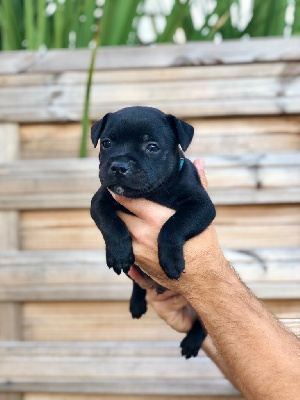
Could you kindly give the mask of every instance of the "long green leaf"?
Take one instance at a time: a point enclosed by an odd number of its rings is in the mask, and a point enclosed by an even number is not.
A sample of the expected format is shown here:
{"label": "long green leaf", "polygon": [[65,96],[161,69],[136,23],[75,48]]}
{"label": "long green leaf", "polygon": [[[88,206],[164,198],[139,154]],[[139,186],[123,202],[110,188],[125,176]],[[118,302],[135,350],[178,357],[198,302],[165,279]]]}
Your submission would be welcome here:
{"label": "long green leaf", "polygon": [[27,42],[27,49],[36,49],[35,40],[34,18],[34,9],[33,0],[24,0],[24,11],[25,31],[25,38]]}
{"label": "long green leaf", "polygon": [[111,44],[111,39],[114,28],[115,30],[115,25],[114,18],[117,8],[119,4],[119,0],[106,0],[104,4],[103,10],[103,14],[101,20],[101,46],[107,46]]}
{"label": "long green leaf", "polygon": [[97,30],[94,37],[95,42],[95,46],[92,52],[91,62],[88,75],[88,81],[87,79],[85,98],[84,105],[84,109],[82,121],[82,133],[79,153],[79,157],[82,158],[87,157],[87,148],[88,132],[90,124],[89,114],[90,100],[90,93],[95,63],[97,52],[100,42],[100,32],[101,34],[100,20],[97,26]]}
{"label": "long green leaf", "polygon": [[282,36],[285,24],[285,16],[287,4],[287,0],[255,0],[254,5],[253,12],[253,16],[248,26],[244,32],[247,33],[252,37],[277,36]]}
{"label": "long green leaf", "polygon": [[292,35],[300,35],[300,0],[295,0],[295,7],[294,16],[294,20],[292,28]]}
{"label": "long green leaf", "polygon": [[181,3],[180,0],[175,0],[175,2],[172,10],[170,15],[167,17],[167,21],[166,26],[164,30],[157,38],[157,42],[171,42],[173,41],[173,37],[178,27],[181,27],[184,20],[188,12],[189,8],[189,0],[188,0],[184,3]]}
{"label": "long green leaf", "polygon": [[64,3],[61,3],[57,0],[56,1],[57,8],[56,10],[53,17],[54,21],[54,38],[53,47],[56,48],[62,48],[63,46],[63,42],[64,22]]}
{"label": "long green leaf", "polygon": [[46,1],[44,0],[38,0],[37,9],[37,26],[36,43],[36,47],[38,48],[42,45],[46,45],[46,37],[47,19],[45,11],[46,5]]}
{"label": "long green leaf", "polygon": [[13,2],[10,0],[2,0],[1,7],[2,5],[1,12],[1,21],[0,19],[2,34],[3,32],[5,46],[6,46],[5,50],[16,50],[21,48],[22,44],[22,38],[20,30],[20,25],[22,24],[18,21],[15,10],[13,6]]}

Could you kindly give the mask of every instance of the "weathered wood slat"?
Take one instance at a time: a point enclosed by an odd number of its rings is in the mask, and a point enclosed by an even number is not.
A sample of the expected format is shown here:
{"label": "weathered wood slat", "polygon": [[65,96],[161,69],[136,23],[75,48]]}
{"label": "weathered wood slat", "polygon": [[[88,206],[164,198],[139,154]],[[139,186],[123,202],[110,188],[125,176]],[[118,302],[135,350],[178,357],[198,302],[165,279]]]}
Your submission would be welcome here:
{"label": "weathered wood slat", "polygon": [[[104,252],[94,251],[42,252],[22,252],[2,252],[0,262],[0,297],[1,301],[13,300],[17,301],[80,300],[128,300],[132,284],[125,275],[117,276],[108,269],[106,265]],[[225,255],[249,287],[262,299],[296,299],[300,297],[300,250],[296,248],[277,248],[273,249],[258,249],[250,251],[225,250]]]}
{"label": "weathered wood slat", "polygon": [[[91,394],[87,395],[81,394],[79,398],[76,394],[64,394],[34,393],[26,393],[23,400],[174,400],[174,396],[162,395],[123,395],[125,394],[117,395],[102,394],[93,395]],[[178,400],[236,400],[243,400],[242,397],[236,396],[204,396],[190,396],[185,395],[181,396],[176,396],[175,399]]]}
{"label": "weathered wood slat", "polygon": [[64,381],[57,379],[47,379],[40,378],[33,381],[28,379],[14,378],[8,382],[0,379],[0,391],[9,392],[7,391],[34,392],[65,393],[74,393],[93,394],[97,393],[104,394],[112,394],[129,395],[128,399],[133,399],[132,395],[139,395],[148,394],[182,396],[186,399],[193,395],[200,396],[200,400],[203,398],[209,400],[211,396],[215,396],[219,395],[224,396],[223,400],[228,399],[227,396],[238,395],[238,392],[231,386],[227,380],[223,379],[193,380],[186,381],[174,380],[157,381],[156,379],[139,379],[135,380],[129,379],[122,380],[118,379],[101,379],[84,381],[80,379]]}
{"label": "weathered wood slat", "polygon": [[[272,77],[279,77],[283,78],[292,77],[297,77],[300,72],[300,66],[299,61],[295,62],[285,62],[263,63],[228,65],[204,66],[200,68],[190,67],[186,67],[151,69],[147,68],[139,69],[99,71],[95,71],[93,75],[93,84],[125,83],[167,82],[197,80],[224,79],[230,79]],[[64,71],[60,73],[51,73],[47,71],[43,73],[37,73],[0,75],[0,85],[7,88],[18,87],[52,86],[55,85],[63,86],[70,85],[85,85],[87,80],[88,73],[86,71],[76,72]]]}
{"label": "weathered wood slat", "polygon": [[[300,41],[298,37],[293,37],[288,39],[279,38],[257,39],[253,38],[249,41],[225,41],[220,45],[208,42],[195,43],[191,42],[183,45],[163,44],[145,47],[103,47],[98,50],[96,62],[96,70],[126,69],[150,67],[155,68],[203,65],[228,64],[279,61],[297,61],[300,57]],[[46,52],[30,52],[26,51],[12,52],[2,52],[0,56],[0,74],[26,72],[42,72],[46,71],[61,72],[66,70],[73,71],[88,70],[91,51],[84,49],[78,50],[53,50]]]}
{"label": "weathered wood slat", "polygon": [[[13,163],[1,163],[0,168],[0,209],[72,208],[89,207],[91,197],[100,185],[97,175],[98,163],[97,159],[65,159],[63,160],[51,160],[17,161]],[[298,153],[281,153],[280,157],[276,154],[253,154],[241,156],[206,156],[207,175],[209,182],[209,189],[211,197],[216,204],[228,204],[296,202],[300,200],[300,159]]]}
{"label": "weathered wood slat", "polygon": [[[196,154],[234,154],[280,152],[293,152],[300,147],[300,116],[280,116],[279,117],[231,118],[224,118],[188,119],[187,121],[195,127],[195,134],[192,143],[187,151],[187,155]],[[77,123],[53,124],[22,124],[20,127],[21,159],[68,158],[77,157],[81,134],[81,125]],[[92,144],[89,140],[89,156],[96,156],[99,150],[93,148]]]}
{"label": "weathered wood slat", "polygon": [[[191,117],[225,116],[254,115],[276,115],[299,114],[300,110],[300,97],[291,98],[279,97],[278,98],[260,99],[247,99],[243,98],[223,100],[205,100],[177,102],[176,100],[165,102],[153,102],[149,101],[143,102],[134,102],[126,104],[122,103],[107,105],[97,105],[91,104],[90,113],[91,120],[96,120],[101,119],[107,112],[114,112],[126,106],[142,105],[155,107],[168,114],[173,114],[180,118]],[[4,107],[0,109],[0,121],[7,121],[30,122],[45,122],[53,121],[57,122],[80,121],[82,117],[82,107],[73,105],[49,105],[46,107],[41,107],[37,104],[32,107],[27,106],[15,108],[16,107]]]}
{"label": "weathered wood slat", "polygon": [[[21,303],[5,301],[0,303],[0,340],[21,340],[22,336],[21,317]],[[19,213],[16,211],[8,211],[6,212],[0,211],[0,252],[19,249]],[[0,163],[5,162],[12,162],[19,157],[19,128],[17,124],[0,124]],[[1,400],[21,400],[21,395],[17,394],[8,395],[4,394]]]}
{"label": "weathered wood slat", "polygon": [[[284,241],[285,246],[298,246],[300,238],[299,207],[295,205],[283,205],[253,206],[217,206],[217,212],[216,225],[220,242],[224,248],[246,249],[268,247],[281,247]],[[104,243],[101,235],[91,218],[88,209],[84,210],[59,210],[37,211],[25,211],[21,213],[21,241],[23,250],[35,250],[96,249],[104,249]]]}
{"label": "weathered wood slat", "polygon": [[[179,344],[185,335],[171,330],[170,330],[163,320],[159,318],[152,308],[150,307],[145,315],[139,320],[133,320],[129,311],[129,300],[130,296],[128,292],[128,299],[121,301],[117,301],[113,299],[106,301],[57,301],[45,302],[41,301],[27,302],[23,303],[23,317],[22,321],[24,332],[24,340],[29,341],[41,341],[45,342],[62,341],[90,341],[105,342],[109,341],[126,342],[139,342],[143,341],[156,342],[162,342],[175,341]],[[296,315],[290,312],[286,314],[288,318],[293,317]]]}
{"label": "weathered wood slat", "polygon": [[[165,111],[182,116],[224,115],[224,111],[216,109],[221,103],[228,114],[262,114],[262,109],[264,114],[292,113],[299,112],[299,94],[300,80],[296,77],[291,77],[286,81],[281,77],[279,78],[232,79],[171,81],[157,82],[138,82],[107,84],[93,84],[91,94],[91,114],[93,118],[98,119],[106,112],[135,104],[144,105],[152,105]],[[59,85],[49,86],[28,86],[25,91],[23,87],[8,87],[0,88],[0,120],[30,121],[29,116],[33,121],[50,120],[56,115],[57,120],[76,120],[75,114],[82,110],[84,98],[85,85],[64,86]],[[25,118],[25,113],[29,115]],[[35,113],[36,118],[32,118]]]}
{"label": "weathered wood slat", "polygon": [[[24,329],[24,340],[49,342],[58,341],[102,341],[134,342],[146,341],[153,342],[174,341],[181,342],[184,335],[170,329],[157,315],[150,306],[145,315],[139,320],[133,320],[129,312],[129,295],[126,301],[78,301],[74,302],[62,301],[43,302],[39,301],[31,302],[25,302],[23,306],[23,317],[22,322]],[[280,299],[266,301],[266,307],[285,323],[291,324],[296,321],[294,328],[298,330],[300,314],[299,300],[288,300]]]}
{"label": "weathered wood slat", "polygon": [[22,391],[34,391],[76,393],[101,393],[166,394],[170,395],[181,394],[200,394],[224,395],[237,393],[223,377],[214,364],[206,357],[202,355],[189,363],[181,357],[178,343],[152,344],[144,343],[140,345],[133,344],[109,343],[105,345],[97,343],[83,345],[82,343],[64,344],[15,343],[15,347],[4,342],[0,347],[1,358],[0,375],[0,390],[5,391],[17,390]]}
{"label": "weathered wood slat", "polygon": [[[149,82],[141,83],[137,82],[110,84],[93,84],[91,92],[91,105],[96,106],[122,104],[126,107],[126,104],[138,103],[145,104],[150,102],[155,103],[170,102],[170,99],[176,99],[177,102],[209,100],[220,99],[258,99],[279,98],[299,97],[300,78],[294,77],[285,82],[282,78],[231,79],[221,80],[196,80],[165,82]],[[0,108],[37,106],[41,107],[56,106],[83,106],[85,86],[74,85],[61,86],[27,87],[25,91],[23,87],[8,87],[0,88]]]}

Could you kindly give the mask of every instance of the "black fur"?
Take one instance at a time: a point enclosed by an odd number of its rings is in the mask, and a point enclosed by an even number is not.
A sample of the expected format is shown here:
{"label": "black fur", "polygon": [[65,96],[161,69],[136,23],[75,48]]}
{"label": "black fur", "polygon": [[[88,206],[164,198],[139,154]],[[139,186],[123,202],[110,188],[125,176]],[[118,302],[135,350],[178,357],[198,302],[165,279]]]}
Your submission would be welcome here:
{"label": "black fur", "polygon": [[[138,198],[142,197],[176,210],[175,214],[164,224],[158,238],[158,252],[160,264],[166,275],[171,279],[178,279],[185,268],[183,253],[183,245],[189,239],[205,230],[215,217],[215,209],[207,193],[201,183],[196,169],[188,159],[184,159],[182,169],[180,160],[183,155],[179,147],[186,151],[193,137],[193,127],[185,122],[151,107],[129,107],[114,113],[106,114],[104,118],[93,125],[91,135],[95,148],[100,138],[101,144],[99,174],[101,186],[94,196],[91,203],[91,215],[105,240],[107,265],[120,275],[121,271],[127,272],[134,263],[134,258],[130,234],[125,224],[115,213],[119,210],[129,212],[113,199],[107,188],[116,193],[127,197]],[[181,344],[183,354],[188,358],[197,354],[205,335],[204,329],[197,320],[193,327]],[[146,312],[145,291],[134,284],[130,307],[133,318],[138,318]],[[164,289],[158,285],[157,290],[161,293]]]}

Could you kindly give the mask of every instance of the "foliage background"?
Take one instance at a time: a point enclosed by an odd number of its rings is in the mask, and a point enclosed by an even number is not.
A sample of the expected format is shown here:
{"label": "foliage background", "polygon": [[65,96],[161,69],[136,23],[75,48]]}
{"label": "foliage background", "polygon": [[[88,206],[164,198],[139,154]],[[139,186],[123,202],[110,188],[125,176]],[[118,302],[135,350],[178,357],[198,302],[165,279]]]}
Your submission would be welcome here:
{"label": "foliage background", "polygon": [[71,48],[94,47],[97,41],[95,37],[98,33],[99,37],[98,44],[104,46],[127,45],[142,45],[157,42],[168,42],[183,43],[187,41],[233,39],[266,36],[287,36],[300,34],[300,0],[105,0],[0,0],[0,50],[13,50],[26,49],[35,50],[49,48]]}

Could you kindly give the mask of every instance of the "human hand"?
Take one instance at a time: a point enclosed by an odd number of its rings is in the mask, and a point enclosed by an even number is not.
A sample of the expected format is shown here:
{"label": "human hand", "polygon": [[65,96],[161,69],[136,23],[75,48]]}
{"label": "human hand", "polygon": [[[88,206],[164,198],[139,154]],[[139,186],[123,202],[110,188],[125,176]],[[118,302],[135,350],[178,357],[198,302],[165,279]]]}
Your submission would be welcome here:
{"label": "human hand", "polygon": [[[183,294],[190,291],[192,284],[197,282],[197,290],[199,290],[199,282],[205,283],[207,276],[213,272],[213,267],[215,263],[221,264],[224,257],[219,245],[213,223],[205,231],[189,240],[184,246],[184,255],[186,266],[186,273],[182,275],[179,282],[169,279],[163,271],[159,263],[158,256],[158,252],[157,237],[163,225],[175,212],[174,210],[142,198],[138,199],[131,199],[112,193],[112,197],[135,215],[118,212],[118,214],[125,223],[131,233],[135,262],[144,272],[161,285],[167,288]],[[204,160],[198,159],[194,163],[197,169],[201,181],[204,187],[207,188],[207,182],[204,171]]]}

